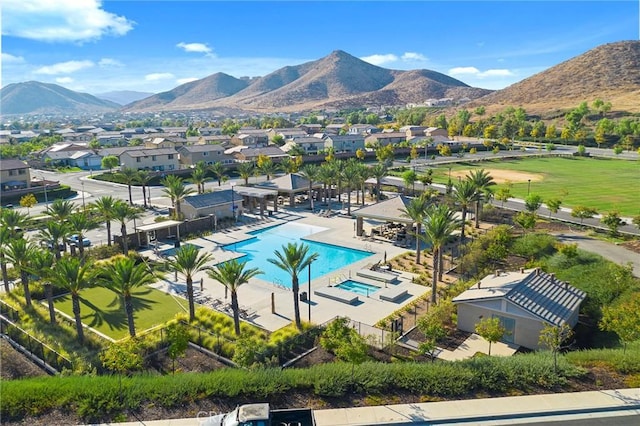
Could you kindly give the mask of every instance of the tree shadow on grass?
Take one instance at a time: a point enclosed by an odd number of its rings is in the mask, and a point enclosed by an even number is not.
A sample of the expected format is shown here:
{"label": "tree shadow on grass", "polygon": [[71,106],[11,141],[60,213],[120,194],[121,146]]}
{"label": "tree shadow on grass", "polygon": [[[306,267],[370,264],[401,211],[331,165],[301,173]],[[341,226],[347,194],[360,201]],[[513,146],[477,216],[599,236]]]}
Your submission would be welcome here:
{"label": "tree shadow on grass", "polygon": [[[95,305],[86,298],[80,297],[80,302],[92,310],[94,312],[83,315],[82,319],[85,324],[92,328],[97,328],[102,327],[106,324],[111,331],[120,331],[126,329],[128,326],[125,313],[123,308],[104,310]],[[109,307],[113,306],[113,302],[108,305]],[[117,300],[119,297],[115,296]]]}

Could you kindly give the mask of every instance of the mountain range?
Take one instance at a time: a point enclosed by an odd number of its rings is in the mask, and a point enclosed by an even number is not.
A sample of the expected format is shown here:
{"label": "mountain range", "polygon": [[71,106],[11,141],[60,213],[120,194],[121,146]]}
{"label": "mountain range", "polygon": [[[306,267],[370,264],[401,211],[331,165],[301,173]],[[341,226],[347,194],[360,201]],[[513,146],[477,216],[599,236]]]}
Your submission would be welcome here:
{"label": "mountain range", "polygon": [[444,74],[425,69],[404,71],[387,69],[370,64],[338,49],[322,59],[295,66],[286,66],[262,77],[240,79],[220,72],[179,86],[171,90],[145,97],[122,106],[113,103],[146,95],[139,92],[124,92],[105,100],[88,94],[74,92],[57,85],[34,82],[12,84],[0,89],[2,114],[102,112],[108,111],[143,112],[205,110],[216,111],[241,111],[266,113],[392,105],[419,104],[430,98],[470,99],[469,107],[483,105],[489,111],[507,106],[523,106],[527,111],[542,112],[571,108],[583,101],[590,102],[597,98],[611,102],[615,110],[640,111],[640,41],[624,41],[600,46],[501,90],[495,91],[472,87]]}
{"label": "mountain range", "polygon": [[104,93],[96,94],[95,96],[100,99],[107,100],[116,103],[120,105],[125,105],[154,95],[154,93],[133,91],[128,91],[113,91]]}

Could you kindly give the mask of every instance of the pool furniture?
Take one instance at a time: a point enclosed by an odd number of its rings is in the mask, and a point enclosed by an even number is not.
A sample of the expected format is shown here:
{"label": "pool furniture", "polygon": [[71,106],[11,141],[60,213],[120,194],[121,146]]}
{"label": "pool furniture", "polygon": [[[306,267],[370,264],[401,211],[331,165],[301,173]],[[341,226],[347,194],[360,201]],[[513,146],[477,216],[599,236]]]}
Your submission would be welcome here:
{"label": "pool furniture", "polygon": [[386,283],[390,283],[396,280],[396,275],[388,273],[370,270],[371,269],[363,269],[356,272],[356,275],[361,277],[383,282]]}
{"label": "pool furniture", "polygon": [[380,299],[386,301],[395,302],[405,297],[408,293],[406,289],[401,289],[397,287],[389,287],[379,292],[378,295]]}
{"label": "pool furniture", "polygon": [[315,295],[320,296],[334,300],[349,304],[353,304],[359,300],[358,296],[354,293],[349,291],[334,287],[324,287],[313,291]]}

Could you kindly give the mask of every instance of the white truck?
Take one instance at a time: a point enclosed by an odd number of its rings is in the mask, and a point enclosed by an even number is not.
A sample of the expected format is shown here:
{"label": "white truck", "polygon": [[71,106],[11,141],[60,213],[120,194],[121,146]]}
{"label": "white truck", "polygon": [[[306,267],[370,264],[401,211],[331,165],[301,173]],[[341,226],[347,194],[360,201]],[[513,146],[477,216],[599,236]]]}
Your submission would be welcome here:
{"label": "white truck", "polygon": [[272,410],[268,403],[258,403],[241,405],[229,413],[212,416],[200,423],[204,426],[316,426],[312,409],[279,409]]}

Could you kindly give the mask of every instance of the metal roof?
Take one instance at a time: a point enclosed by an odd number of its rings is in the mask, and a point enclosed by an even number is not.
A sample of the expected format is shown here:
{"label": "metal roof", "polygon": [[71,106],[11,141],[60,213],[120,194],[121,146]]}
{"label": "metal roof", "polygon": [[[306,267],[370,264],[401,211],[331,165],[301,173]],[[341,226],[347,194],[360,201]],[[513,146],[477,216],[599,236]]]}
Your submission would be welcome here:
{"label": "metal roof", "polygon": [[567,321],[579,307],[586,296],[585,292],[557,279],[553,274],[549,274],[538,269],[521,272],[503,272],[496,275],[491,275],[484,278],[479,282],[453,299],[454,303],[464,302],[469,303],[476,301],[494,299],[505,299],[535,316],[553,325],[560,325]]}

